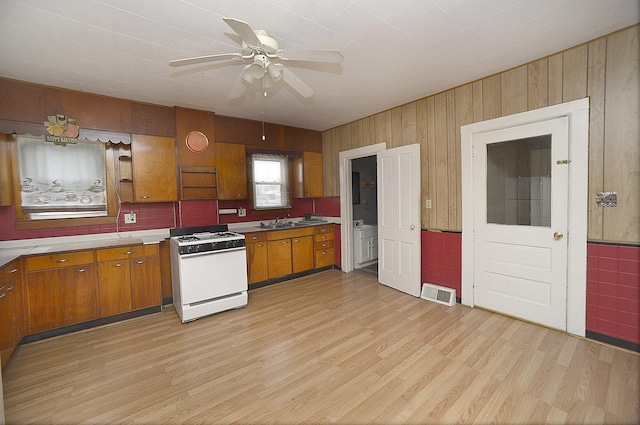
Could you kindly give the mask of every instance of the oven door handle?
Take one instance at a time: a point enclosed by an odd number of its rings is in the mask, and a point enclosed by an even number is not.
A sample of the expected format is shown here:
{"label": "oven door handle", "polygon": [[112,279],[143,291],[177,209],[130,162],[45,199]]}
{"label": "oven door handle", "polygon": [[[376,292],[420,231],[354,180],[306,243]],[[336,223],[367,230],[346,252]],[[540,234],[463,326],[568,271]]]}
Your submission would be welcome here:
{"label": "oven door handle", "polygon": [[219,250],[209,251],[185,254],[180,254],[179,258],[189,258],[206,255],[210,255],[227,253],[235,251],[243,250],[247,250],[245,246],[241,247],[238,247]]}

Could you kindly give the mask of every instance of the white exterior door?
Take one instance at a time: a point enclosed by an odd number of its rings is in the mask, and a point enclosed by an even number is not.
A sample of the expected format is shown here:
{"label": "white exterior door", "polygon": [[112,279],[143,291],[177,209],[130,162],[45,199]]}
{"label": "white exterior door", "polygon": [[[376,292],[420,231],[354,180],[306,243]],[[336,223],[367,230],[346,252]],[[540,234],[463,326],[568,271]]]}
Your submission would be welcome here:
{"label": "white exterior door", "polygon": [[420,230],[420,144],[414,144],[382,151],[377,153],[378,199],[378,275],[380,283],[418,297],[421,289],[420,278],[421,243]]}
{"label": "white exterior door", "polygon": [[476,305],[562,330],[567,330],[567,275],[568,183],[569,167],[568,160],[569,118],[562,117],[478,134],[473,137],[474,200],[475,204],[475,281],[474,296]]}

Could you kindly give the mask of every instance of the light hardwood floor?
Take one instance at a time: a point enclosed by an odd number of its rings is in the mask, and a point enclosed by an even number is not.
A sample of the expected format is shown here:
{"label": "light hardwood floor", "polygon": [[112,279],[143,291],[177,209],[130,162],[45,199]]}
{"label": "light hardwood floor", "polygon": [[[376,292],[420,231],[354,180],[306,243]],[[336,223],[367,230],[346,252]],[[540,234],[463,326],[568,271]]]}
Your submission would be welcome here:
{"label": "light hardwood floor", "polygon": [[384,424],[469,423],[588,423],[637,424],[640,419],[640,355],[460,304],[450,308],[406,295],[377,283],[369,273],[329,271],[251,291],[247,307],[182,324],[173,309],[128,321],[21,346],[4,373],[6,418],[8,424],[143,423],[243,423],[277,424],[300,423],[380,423]]}

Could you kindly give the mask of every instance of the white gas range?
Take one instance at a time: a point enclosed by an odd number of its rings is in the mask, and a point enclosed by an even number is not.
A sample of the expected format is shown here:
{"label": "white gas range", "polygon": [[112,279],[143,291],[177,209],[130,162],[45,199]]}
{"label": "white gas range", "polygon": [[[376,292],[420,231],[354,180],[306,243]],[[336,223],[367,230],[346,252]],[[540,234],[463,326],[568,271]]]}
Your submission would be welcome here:
{"label": "white gas range", "polygon": [[175,309],[183,323],[219,312],[246,306],[248,301],[247,288],[245,235],[228,230],[228,225],[212,226],[170,229],[173,300]]}

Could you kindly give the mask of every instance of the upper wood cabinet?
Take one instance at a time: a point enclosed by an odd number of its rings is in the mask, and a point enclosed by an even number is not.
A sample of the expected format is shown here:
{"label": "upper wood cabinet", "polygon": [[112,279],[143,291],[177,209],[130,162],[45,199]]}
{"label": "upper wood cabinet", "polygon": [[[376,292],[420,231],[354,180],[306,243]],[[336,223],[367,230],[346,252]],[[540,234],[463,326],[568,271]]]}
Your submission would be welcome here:
{"label": "upper wood cabinet", "polygon": [[7,206],[13,204],[12,167],[11,161],[10,142],[12,136],[0,133],[0,206]]}
{"label": "upper wood cabinet", "polygon": [[324,196],[323,190],[322,159],[322,154],[314,152],[304,152],[302,157],[296,157],[294,160],[294,198],[318,198]]}
{"label": "upper wood cabinet", "polygon": [[159,202],[174,201],[178,200],[177,191],[176,162],[176,153],[175,142],[174,138],[146,135],[132,135],[131,152],[132,157],[134,202]]}
{"label": "upper wood cabinet", "polygon": [[222,143],[216,143],[217,168],[218,186],[218,199],[223,200],[227,200],[248,199],[248,194],[246,172],[246,152],[245,145],[240,144]]}

